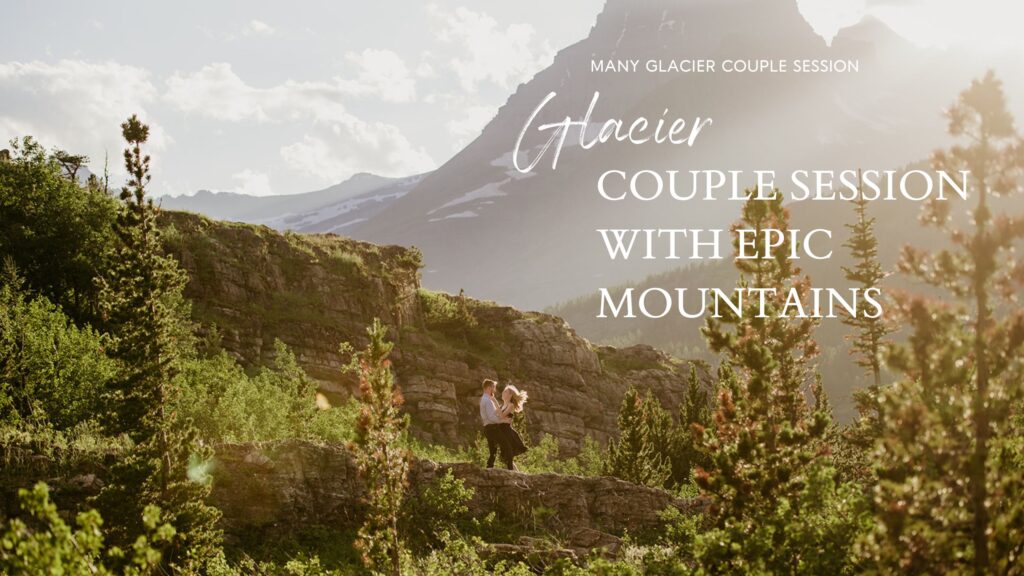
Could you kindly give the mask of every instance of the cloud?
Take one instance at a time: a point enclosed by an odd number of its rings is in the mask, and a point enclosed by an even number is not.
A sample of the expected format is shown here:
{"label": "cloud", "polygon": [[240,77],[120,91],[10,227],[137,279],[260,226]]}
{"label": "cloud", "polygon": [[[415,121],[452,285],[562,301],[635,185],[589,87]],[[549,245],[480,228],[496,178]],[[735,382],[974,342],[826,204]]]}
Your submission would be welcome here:
{"label": "cloud", "polygon": [[[357,172],[368,171],[387,176],[407,175],[432,169],[436,164],[423,148],[414,146],[394,125],[382,122],[368,122],[348,112],[342,101],[354,91],[353,87],[337,80],[326,82],[303,82],[289,81],[267,88],[253,87],[236,75],[227,63],[206,65],[196,73],[188,75],[176,74],[168,80],[167,100],[182,111],[224,121],[237,122],[250,121],[276,123],[305,121],[310,123],[303,139],[281,148],[280,153],[287,165],[295,170],[334,183]],[[355,59],[361,64],[395,63],[384,51],[364,51]],[[404,88],[395,93],[387,93],[388,88],[381,85],[384,79],[365,77],[367,84],[376,84],[375,90],[382,90],[379,96],[399,97]]]}
{"label": "cloud", "polygon": [[421,62],[417,67],[415,71],[416,76],[423,78],[427,78],[435,76],[435,71],[432,65],[428,62]]}
{"label": "cloud", "polygon": [[159,124],[149,117],[148,108],[157,98],[157,91],[147,70],[113,62],[90,62],[79,60],[61,60],[55,63],[37,61],[0,63],[0,102],[4,103],[0,116],[0,139],[5,141],[12,137],[31,134],[47,146],[55,146],[91,156],[94,166],[102,162],[105,153],[109,154],[111,171],[116,175],[121,175],[119,152],[123,147],[119,126],[130,114],[138,114],[151,127],[149,149],[153,153],[165,149],[171,140]]}
{"label": "cloud", "polygon": [[346,60],[355,65],[358,71],[353,79],[337,79],[340,89],[350,94],[365,96],[376,96],[388,102],[409,102],[415,98],[415,81],[405,63],[399,55],[392,51],[386,50],[367,49],[357,53],[353,52],[346,54]]}
{"label": "cloud", "polygon": [[1024,15],[1024,6],[1017,2],[1007,2],[1003,0],[976,0],[968,4],[958,0],[867,0],[867,12],[882,20],[897,32],[917,44],[944,48],[963,47],[973,52],[988,52],[1021,51],[1024,46],[1021,41],[1020,22]]}
{"label": "cloud", "polygon": [[269,179],[265,173],[255,172],[249,169],[246,169],[233,175],[233,179],[238,180],[239,186],[234,190],[238,193],[253,196],[269,196],[273,194]]}
{"label": "cloud", "polygon": [[436,167],[436,163],[423,148],[414,147],[395,126],[379,123],[367,123],[358,121],[347,125],[340,124],[333,126],[330,134],[322,135],[305,134],[302,140],[281,148],[280,153],[286,164],[293,169],[331,183],[339,182],[358,172],[369,172],[384,176],[405,176],[427,171]]}
{"label": "cloud", "polygon": [[348,59],[361,70],[353,79],[335,78],[329,81],[314,81],[300,82],[291,80],[266,88],[253,87],[239,77],[228,63],[212,63],[191,74],[174,73],[167,81],[166,100],[182,111],[225,121],[255,120],[259,122],[269,122],[311,117],[319,121],[346,121],[349,117],[342,100],[354,96],[377,96],[383,100],[400,102],[411,100],[414,94],[414,83],[401,59],[392,51],[365,50],[361,53],[348,55]]}
{"label": "cloud", "polygon": [[437,37],[441,42],[453,44],[459,48],[462,55],[453,57],[449,65],[456,75],[462,88],[468,92],[476,92],[481,83],[490,82],[501,88],[507,89],[527,80],[552,62],[555,52],[546,40],[538,45],[534,40],[534,29],[529,24],[511,24],[503,29],[495,19],[487,14],[460,7],[453,12],[443,12],[435,5],[428,5],[427,10],[440,25]]}
{"label": "cloud", "polygon": [[254,120],[260,122],[268,122],[310,117],[326,121],[335,121],[349,117],[341,101],[346,93],[335,84],[327,82],[297,82],[289,80],[281,84],[267,88],[258,88],[251,86],[234,73],[229,63],[214,63],[205,66],[193,74],[174,73],[167,81],[166,100],[182,111],[224,121]]}
{"label": "cloud", "polygon": [[271,36],[275,34],[275,29],[267,23],[257,19],[252,19],[243,28],[243,35],[248,36]]}

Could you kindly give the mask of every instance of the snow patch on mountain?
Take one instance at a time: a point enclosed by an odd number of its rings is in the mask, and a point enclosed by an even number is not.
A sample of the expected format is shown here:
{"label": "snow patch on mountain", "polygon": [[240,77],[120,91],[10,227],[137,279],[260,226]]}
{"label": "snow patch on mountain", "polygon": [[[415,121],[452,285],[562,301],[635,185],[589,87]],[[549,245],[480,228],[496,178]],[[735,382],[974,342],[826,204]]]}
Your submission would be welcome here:
{"label": "snow patch on mountain", "polygon": [[486,184],[486,185],[463,195],[450,201],[439,207],[429,211],[428,215],[453,207],[483,199],[506,196],[507,194],[501,190],[501,186],[511,181],[510,177],[499,182]]}
{"label": "snow patch on mountain", "polygon": [[452,214],[443,217],[435,218],[430,219],[429,222],[438,222],[443,220],[454,219],[459,219],[474,218],[480,215],[479,214],[471,210],[461,212]]}

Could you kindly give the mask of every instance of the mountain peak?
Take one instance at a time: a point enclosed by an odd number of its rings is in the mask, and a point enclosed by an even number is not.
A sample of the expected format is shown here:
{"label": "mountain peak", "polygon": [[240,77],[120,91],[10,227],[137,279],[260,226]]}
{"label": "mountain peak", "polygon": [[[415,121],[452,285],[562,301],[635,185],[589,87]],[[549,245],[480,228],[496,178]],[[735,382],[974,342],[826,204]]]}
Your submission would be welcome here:
{"label": "mountain peak", "polygon": [[358,182],[366,180],[375,179],[386,179],[385,177],[377,175],[372,173],[366,172],[358,172],[353,175],[345,181],[348,182]]}

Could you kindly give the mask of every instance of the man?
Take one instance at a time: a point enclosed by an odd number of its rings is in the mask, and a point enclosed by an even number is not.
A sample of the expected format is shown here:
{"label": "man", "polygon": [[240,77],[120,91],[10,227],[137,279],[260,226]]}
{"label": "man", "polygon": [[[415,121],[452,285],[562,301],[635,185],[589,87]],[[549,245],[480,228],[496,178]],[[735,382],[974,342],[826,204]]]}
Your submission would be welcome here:
{"label": "man", "polygon": [[494,396],[497,384],[494,380],[485,379],[482,384],[482,395],[479,402],[480,416],[483,427],[484,435],[487,441],[489,454],[486,468],[493,468],[497,452],[500,448],[502,461],[508,469],[513,469],[512,452],[508,442],[508,438],[503,434],[501,426],[503,422],[498,414],[497,403]]}

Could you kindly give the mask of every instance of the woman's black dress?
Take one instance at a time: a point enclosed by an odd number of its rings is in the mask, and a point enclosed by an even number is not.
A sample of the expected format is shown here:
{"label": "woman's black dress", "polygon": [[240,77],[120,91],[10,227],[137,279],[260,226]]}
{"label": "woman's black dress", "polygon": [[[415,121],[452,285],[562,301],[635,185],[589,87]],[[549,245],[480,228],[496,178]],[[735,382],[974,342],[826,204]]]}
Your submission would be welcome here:
{"label": "woman's black dress", "polygon": [[506,436],[507,444],[511,448],[511,453],[513,457],[520,455],[526,452],[527,448],[521,436],[513,427],[510,423],[503,423],[501,426],[501,433]]}

